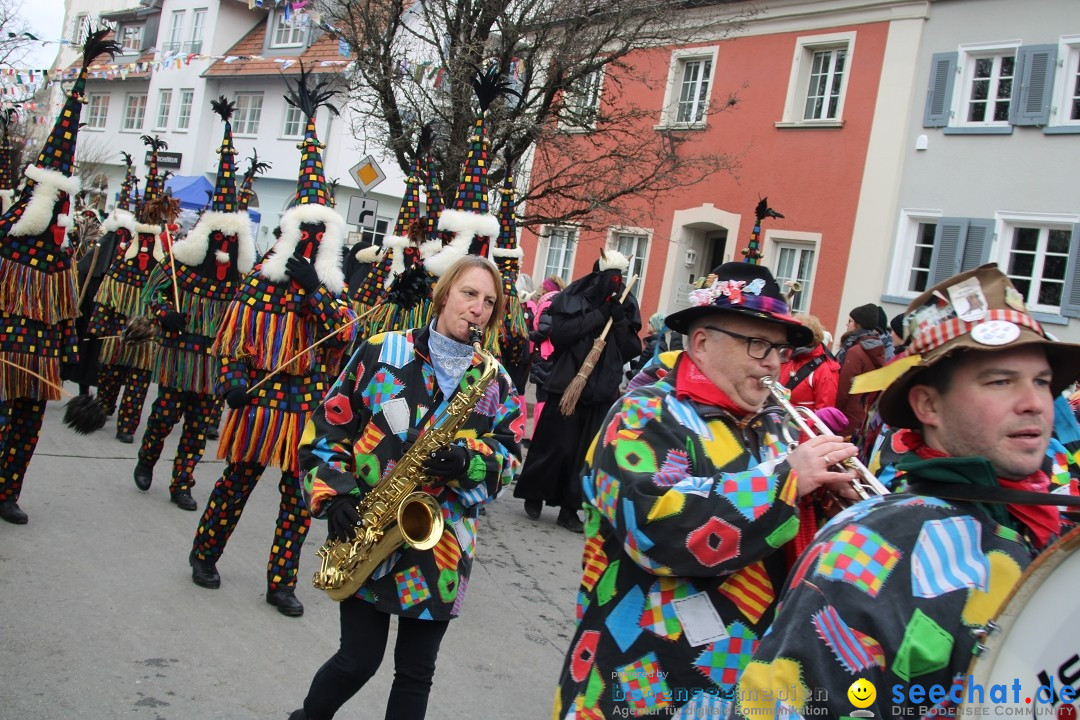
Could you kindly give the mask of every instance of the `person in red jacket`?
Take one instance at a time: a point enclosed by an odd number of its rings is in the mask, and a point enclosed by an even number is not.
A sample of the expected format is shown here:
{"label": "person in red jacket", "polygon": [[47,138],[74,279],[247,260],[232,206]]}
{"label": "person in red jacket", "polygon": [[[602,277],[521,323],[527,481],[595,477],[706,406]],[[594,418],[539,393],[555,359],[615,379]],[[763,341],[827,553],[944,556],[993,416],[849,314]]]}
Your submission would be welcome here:
{"label": "person in red jacket", "polygon": [[879,317],[878,306],[872,303],[854,308],[849,315],[847,330],[841,340],[841,349],[838,356],[840,368],[836,406],[848,418],[848,424],[836,433],[846,437],[852,436],[864,423],[868,407],[877,398],[866,394],[858,395],[850,394],[852,380],[860,374],[876,369],[885,364],[885,349],[877,328]]}
{"label": "person in red jacket", "polygon": [[825,331],[817,317],[810,315],[794,316],[813,332],[813,340],[805,346],[797,348],[791,360],[782,366],[778,381],[791,392],[790,398],[791,404],[805,406],[815,411],[835,406],[838,389],[839,363],[832,357],[823,344]]}

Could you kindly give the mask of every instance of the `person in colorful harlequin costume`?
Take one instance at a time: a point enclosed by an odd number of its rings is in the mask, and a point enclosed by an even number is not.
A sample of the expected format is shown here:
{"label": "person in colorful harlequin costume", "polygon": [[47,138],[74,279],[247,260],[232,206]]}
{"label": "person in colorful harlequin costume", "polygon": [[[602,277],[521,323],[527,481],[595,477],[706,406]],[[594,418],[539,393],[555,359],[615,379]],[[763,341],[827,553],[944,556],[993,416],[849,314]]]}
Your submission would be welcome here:
{"label": "person in colorful harlequin costume", "polygon": [[216,565],[254,487],[269,465],[281,467],[279,509],[267,571],[266,601],[286,616],[302,616],[303,606],[295,595],[299,555],[311,522],[301,489],[297,448],[305,421],[328,390],[340,364],[340,356],[353,338],[355,316],[344,293],[342,250],[347,233],[343,218],[329,207],[321,151],[315,128],[316,111],[333,93],[323,92],[327,79],[309,87],[309,75],[304,70],[287,100],[307,116],[305,137],[299,144],[301,160],[295,203],[280,219],[281,236],[259,265],[243,281],[221,320],[213,350],[221,360],[220,390],[229,408],[219,440],[218,457],[228,462],[222,476],[215,484],[199,523],[189,558],[194,584],[213,589],[221,585]]}
{"label": "person in colorful harlequin costume", "polygon": [[760,384],[761,376],[775,377],[795,346],[806,345],[812,333],[792,317],[777,282],[763,265],[729,262],[716,268],[706,286],[690,294],[692,306],[667,316],[668,327],[688,337],[684,351],[664,353],[652,368],[658,378],[625,394],[608,412],[586,457],[584,478],[586,540],[577,609],[578,625],[568,651],[555,700],[553,718],[660,716],[682,718],[723,717],[729,702],[725,699],[770,623],[788,567],[784,548],[799,531],[798,499],[826,486],[850,495],[851,474],[828,470],[828,465],[854,455],[855,447],[836,436],[820,436],[789,449],[784,442],[780,417],[764,410],[769,394]]}
{"label": "person in colorful harlequin costume", "polygon": [[25,169],[26,182],[11,206],[0,217],[0,518],[15,525],[28,523],[28,516],[18,505],[25,475],[36,446],[47,401],[59,399],[61,365],[78,361],[75,321],[79,311],[76,267],[67,235],[71,222],[72,199],[79,193],[80,182],[72,173],[82,103],[86,103],[85,90],[87,67],[97,56],[119,52],[117,44],[103,40],[109,31],[91,32],[84,45],[83,66],[36,161]]}
{"label": "person in colorful harlequin costume", "polygon": [[[439,646],[450,620],[460,614],[474,557],[479,510],[510,483],[518,467],[524,424],[519,400],[502,366],[452,443],[430,453],[424,465],[429,483],[422,488],[437,498],[446,524],[437,545],[426,551],[404,545],[382,563],[357,593],[340,604],[341,642],[338,651],[316,673],[302,709],[292,712],[291,720],[328,720],[376,673],[382,661],[391,616],[398,616],[395,677],[387,705],[386,718],[424,719]],[[470,343],[469,325],[497,334],[506,302],[499,270],[489,259],[468,255],[447,268],[433,293],[434,320],[420,328],[375,335],[357,349],[339,380],[305,427],[300,449],[306,499],[314,514],[326,518],[331,538],[350,540],[358,525],[357,502],[401,459],[413,441],[428,429],[456,393],[477,381],[483,362]]]}
{"label": "person in colorful harlequin costume", "polygon": [[[1023,297],[993,263],[946,279],[913,300],[906,310],[910,346],[890,364],[861,378],[863,391],[884,390],[878,405],[883,420],[897,431],[893,444],[907,449],[898,463],[907,491],[862,501],[833,517],[803,554],[789,581],[770,634],[761,641],[738,686],[739,712],[748,717],[835,717],[854,714],[846,692],[857,679],[865,679],[877,688],[876,702],[865,708],[879,717],[952,716],[958,699],[966,701],[965,683],[979,634],[996,615],[1025,568],[1067,528],[1056,506],[1062,496],[1047,493],[1054,486],[1042,467],[1054,425],[1054,398],[1080,375],[1080,346],[1052,341],[1025,308]],[[894,704],[895,695],[887,688],[942,685],[948,697]],[[1034,491],[1038,505],[1009,494],[1017,490]],[[779,687],[787,689],[783,705],[776,701]]]}
{"label": "person in colorful harlequin costume", "polygon": [[142,410],[155,367],[158,346],[155,341],[132,344],[124,342],[121,335],[131,322],[146,315],[147,309],[142,300],[142,293],[147,279],[156,266],[165,259],[166,228],[173,224],[180,211],[179,202],[164,194],[164,181],[157,172],[157,153],[167,145],[156,137],[143,136],[143,140],[151,149],[150,162],[142,204],[136,213],[135,236],[123,253],[108,270],[94,298],[94,308],[88,328],[88,336],[101,339],[99,381],[99,399],[110,414],[115,408],[122,388],[123,395],[117,415],[117,439],[124,443],[132,443],[141,420]]}
{"label": "person in colorful harlequin costume", "polygon": [[140,448],[133,481],[140,490],[149,491],[154,466],[161,455],[165,439],[183,415],[183,432],[179,440],[169,492],[172,502],[182,509],[194,511],[198,507],[190,492],[194,482],[194,469],[203,456],[208,428],[216,425],[219,415],[215,387],[221,363],[211,351],[219,326],[243,276],[253,268],[255,251],[247,213],[238,211],[235,182],[235,157],[230,120],[235,106],[222,97],[210,104],[225,122],[214,195],[209,210],[203,213],[191,231],[173,246],[171,259],[157,266],[148,279],[143,298],[161,325],[161,339],[155,374],[159,388]]}

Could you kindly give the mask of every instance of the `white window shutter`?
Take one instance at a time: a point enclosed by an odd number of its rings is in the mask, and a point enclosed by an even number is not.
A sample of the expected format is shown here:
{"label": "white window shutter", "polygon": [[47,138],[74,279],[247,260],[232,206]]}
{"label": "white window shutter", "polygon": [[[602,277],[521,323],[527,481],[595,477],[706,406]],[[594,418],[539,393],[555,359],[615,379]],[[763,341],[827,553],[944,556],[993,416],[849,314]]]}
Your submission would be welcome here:
{"label": "white window shutter", "polygon": [[923,127],[945,127],[949,125],[952,96],[959,54],[958,52],[935,53],[932,58],[926,105],[924,112]]}
{"label": "white window shutter", "polygon": [[1019,81],[1019,89],[1010,106],[1010,124],[1020,126],[1044,126],[1048,124],[1050,115],[1052,91],[1057,52],[1057,45],[1032,45],[1018,48],[1015,76]]}
{"label": "white window shutter", "polygon": [[1067,317],[1080,318],[1080,269],[1080,224],[1075,224],[1070,239],[1069,262],[1065,282],[1064,294],[1062,299],[1061,314]]}

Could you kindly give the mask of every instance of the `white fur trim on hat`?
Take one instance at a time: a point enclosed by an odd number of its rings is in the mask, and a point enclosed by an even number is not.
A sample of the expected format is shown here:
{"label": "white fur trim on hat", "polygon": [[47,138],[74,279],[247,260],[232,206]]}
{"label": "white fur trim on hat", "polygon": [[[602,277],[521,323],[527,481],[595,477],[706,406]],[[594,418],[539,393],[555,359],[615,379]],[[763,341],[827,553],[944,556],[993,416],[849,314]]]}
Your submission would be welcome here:
{"label": "white fur trim on hat", "polygon": [[420,255],[422,259],[426,259],[435,255],[442,249],[443,245],[441,239],[436,237],[423,242],[420,246]]}
{"label": "white fur trim on hat", "polygon": [[373,263],[381,259],[383,247],[376,245],[370,245],[354,252],[354,256],[357,261],[361,263]]}
{"label": "white fur trim on hat", "polygon": [[399,236],[391,236],[384,239],[383,243],[389,253],[392,250],[390,271],[392,276],[396,276],[404,271],[404,249],[409,246],[409,239]]}
{"label": "white fur trim on hat", "polygon": [[156,236],[160,235],[163,230],[163,226],[159,225],[152,225],[136,221],[134,228],[134,232],[137,234],[145,233],[152,234]]}
{"label": "white fur trim on hat", "polygon": [[102,224],[102,228],[103,232],[112,232],[120,228],[124,228],[133,234],[136,232],[136,220],[134,215],[130,211],[120,208],[115,208],[109,215]]}
{"label": "white fur trim on hat", "polygon": [[12,205],[15,193],[15,190],[0,190],[0,213],[5,213]]}
{"label": "white fur trim on hat", "polygon": [[617,270],[625,272],[629,267],[629,259],[624,255],[616,250],[605,250],[599,261],[598,267],[600,271],[613,270]]}
{"label": "white fur trim on hat", "polygon": [[323,237],[317,251],[314,267],[321,282],[333,294],[340,294],[344,287],[344,276],[342,266],[342,255],[346,234],[345,223],[342,217],[329,207],[315,204],[301,204],[287,210],[282,217],[280,224],[281,236],[267,255],[261,267],[261,275],[272,282],[282,282],[287,279],[286,264],[299,242],[301,224],[323,223],[325,227]]}
{"label": "white fur trim on hat", "polygon": [[203,262],[207,253],[210,233],[220,231],[227,236],[236,237],[238,244],[237,267],[240,274],[246,275],[254,265],[255,254],[254,243],[250,229],[250,220],[246,212],[234,212],[206,211],[185,238],[176,242],[173,247],[173,255],[178,261],[190,266],[196,266]]}
{"label": "white fur trim on hat", "polygon": [[493,239],[499,235],[500,226],[498,218],[490,214],[481,214],[453,209],[444,209],[439,217],[438,228],[442,230],[457,233],[458,235],[467,234],[469,242],[475,236],[487,237]]}
{"label": "white fur trim on hat", "polygon": [[433,256],[424,260],[424,267],[435,276],[440,277],[458,260],[467,255],[472,239],[472,234],[458,234],[452,241]]}
{"label": "white fur trim on hat", "polygon": [[509,257],[515,258],[520,260],[524,254],[522,248],[518,247],[512,248],[505,248],[491,247],[491,253],[492,259],[498,258]]}
{"label": "white fur trim on hat", "polygon": [[32,165],[26,168],[24,175],[36,183],[25,209],[18,221],[12,225],[9,231],[10,236],[33,236],[44,232],[49,226],[55,204],[60,199],[60,192],[65,192],[70,198],[74,198],[80,190],[81,184],[79,177],[70,177],[57,171]]}

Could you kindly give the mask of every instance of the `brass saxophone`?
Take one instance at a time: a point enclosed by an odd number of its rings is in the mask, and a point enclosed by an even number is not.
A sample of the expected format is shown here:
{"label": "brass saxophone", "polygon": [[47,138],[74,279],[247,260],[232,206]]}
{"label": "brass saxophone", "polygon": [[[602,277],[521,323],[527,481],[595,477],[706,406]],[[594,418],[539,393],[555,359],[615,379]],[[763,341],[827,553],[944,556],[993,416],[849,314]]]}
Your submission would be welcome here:
{"label": "brass saxophone", "polygon": [[498,373],[498,364],[494,357],[482,348],[479,328],[472,326],[469,331],[474,351],[480,354],[484,363],[480,378],[466,390],[459,389],[430,428],[421,435],[390,472],[359,500],[357,507],[362,522],[348,542],[329,540],[317,551],[321,564],[313,579],[313,585],[328,594],[331,599],[340,602],[355,594],[370,577],[377,566],[404,544],[420,550],[430,549],[438,543],[443,533],[444,523],[440,506],[434,497],[419,489],[426,479],[422,464],[430,453],[453,440]]}

